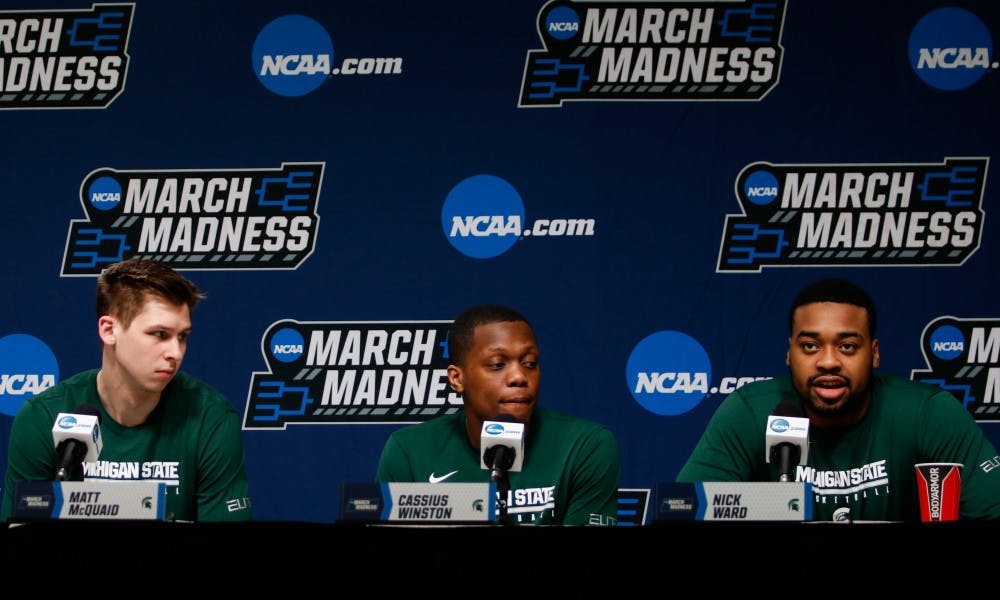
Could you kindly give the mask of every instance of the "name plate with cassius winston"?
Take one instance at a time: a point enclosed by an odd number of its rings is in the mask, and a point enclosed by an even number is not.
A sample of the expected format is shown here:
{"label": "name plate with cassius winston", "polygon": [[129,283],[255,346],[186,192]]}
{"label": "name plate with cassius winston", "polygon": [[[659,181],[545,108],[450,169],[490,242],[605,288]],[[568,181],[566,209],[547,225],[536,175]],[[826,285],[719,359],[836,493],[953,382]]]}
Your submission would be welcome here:
{"label": "name plate with cassius winston", "polygon": [[342,483],[340,518],[344,520],[391,523],[487,523],[496,521],[496,485],[492,483],[450,483],[404,482],[378,483]]}

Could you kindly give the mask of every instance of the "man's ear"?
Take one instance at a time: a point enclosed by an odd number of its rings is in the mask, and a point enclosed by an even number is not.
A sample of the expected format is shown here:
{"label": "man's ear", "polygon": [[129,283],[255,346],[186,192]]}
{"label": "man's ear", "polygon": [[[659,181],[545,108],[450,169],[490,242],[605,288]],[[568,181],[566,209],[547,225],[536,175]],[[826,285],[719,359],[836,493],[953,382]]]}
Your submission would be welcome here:
{"label": "man's ear", "polygon": [[98,323],[98,334],[103,344],[108,345],[114,345],[116,341],[115,327],[116,323],[115,319],[110,316],[106,315],[99,318]]}
{"label": "man's ear", "polygon": [[872,368],[878,368],[880,363],[879,343],[877,338],[872,343]]}
{"label": "man's ear", "polygon": [[464,377],[461,368],[455,365],[449,365],[447,369],[448,380],[453,390],[461,395],[464,389]]}

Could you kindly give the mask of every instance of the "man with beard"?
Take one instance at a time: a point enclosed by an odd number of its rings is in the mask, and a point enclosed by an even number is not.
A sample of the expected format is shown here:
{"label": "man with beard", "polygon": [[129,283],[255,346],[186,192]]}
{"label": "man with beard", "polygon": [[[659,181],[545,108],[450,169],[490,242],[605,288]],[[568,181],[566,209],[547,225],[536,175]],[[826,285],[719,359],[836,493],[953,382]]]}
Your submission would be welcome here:
{"label": "man with beard", "polygon": [[676,480],[682,482],[739,481],[779,481],[779,466],[766,460],[765,433],[767,421],[779,404],[795,406],[810,421],[807,463],[794,469],[794,481],[810,481],[814,495],[813,520],[916,521],[920,520],[915,463],[948,462],[962,463],[960,519],[1000,519],[1000,457],[975,420],[954,396],[938,387],[891,375],[874,373],[880,362],[876,307],[866,291],[845,279],[823,279],[804,288],[794,299],[789,312],[790,334],[786,363],[790,368],[790,375],[744,385],[723,400]]}

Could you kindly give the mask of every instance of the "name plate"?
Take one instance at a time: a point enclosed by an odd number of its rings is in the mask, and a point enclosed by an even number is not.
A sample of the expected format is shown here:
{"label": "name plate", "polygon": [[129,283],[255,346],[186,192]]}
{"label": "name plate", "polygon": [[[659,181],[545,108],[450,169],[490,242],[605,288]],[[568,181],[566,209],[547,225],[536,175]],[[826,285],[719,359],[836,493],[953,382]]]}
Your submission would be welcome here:
{"label": "name plate", "polygon": [[805,482],[699,482],[695,483],[659,483],[657,489],[657,505],[655,520],[673,520],[678,519],[712,521],[808,521],[812,519],[813,503],[812,484]]}
{"label": "name plate", "polygon": [[487,523],[496,520],[496,486],[492,483],[450,483],[404,482],[382,483],[365,482],[361,483],[343,483],[341,493],[341,519],[374,522],[405,523]]}
{"label": "name plate", "polygon": [[167,488],[166,483],[146,481],[105,481],[97,480],[77,482],[23,482],[16,485],[12,510],[12,520],[88,519],[137,520],[164,520]]}

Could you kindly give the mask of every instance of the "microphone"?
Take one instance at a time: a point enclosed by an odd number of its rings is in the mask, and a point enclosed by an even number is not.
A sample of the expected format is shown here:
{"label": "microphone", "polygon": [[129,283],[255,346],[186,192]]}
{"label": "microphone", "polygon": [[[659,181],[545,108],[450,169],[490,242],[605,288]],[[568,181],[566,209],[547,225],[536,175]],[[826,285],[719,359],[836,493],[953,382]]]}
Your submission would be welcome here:
{"label": "microphone", "polygon": [[510,414],[499,414],[494,421],[484,421],[481,433],[480,445],[481,457],[481,468],[494,471],[491,476],[494,480],[507,472],[516,472],[521,471],[523,463],[524,445],[524,424],[519,422]]}
{"label": "microphone", "polygon": [[523,463],[524,443],[524,424],[519,422],[511,414],[499,414],[494,421],[484,421],[481,432],[480,447],[482,468],[491,470],[491,480],[496,486],[498,522],[502,524],[508,524],[508,503],[510,492],[508,471],[520,471]]}
{"label": "microphone", "polygon": [[809,419],[805,417],[800,407],[795,402],[785,401],[778,404],[768,418],[766,428],[766,463],[777,463],[779,467],[779,481],[784,482],[791,481],[791,472],[795,467],[806,463],[808,456],[808,439]]}
{"label": "microphone", "polygon": [[71,413],[58,413],[52,431],[58,461],[54,481],[83,481],[82,463],[97,460],[103,447],[103,441],[100,430],[100,413],[94,405],[82,404]]}

